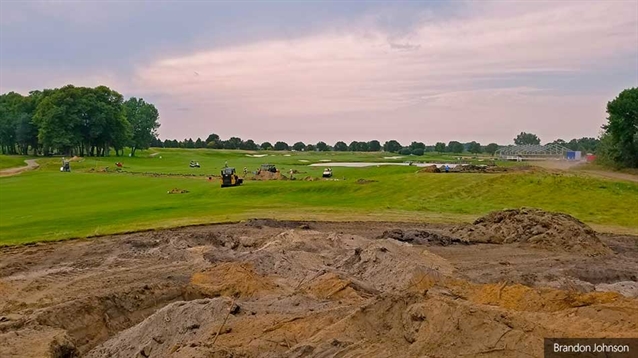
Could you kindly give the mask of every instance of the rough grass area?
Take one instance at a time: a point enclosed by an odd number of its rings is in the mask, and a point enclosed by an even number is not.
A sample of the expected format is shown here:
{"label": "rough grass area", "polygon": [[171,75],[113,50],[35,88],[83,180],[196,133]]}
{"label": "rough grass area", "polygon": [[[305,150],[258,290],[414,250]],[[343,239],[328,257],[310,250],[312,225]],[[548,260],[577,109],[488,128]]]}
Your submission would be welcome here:
{"label": "rough grass area", "polygon": [[[150,158],[148,151],[138,158],[112,157],[72,163],[72,173],[59,173],[60,158],[40,159],[40,170],[0,179],[0,244],[11,244],[78,237],[191,224],[241,220],[256,217],[314,220],[467,221],[493,210],[526,206],[568,213],[587,223],[613,231],[638,232],[638,216],[634,215],[638,204],[638,184],[572,174],[559,174],[540,171],[499,174],[417,173],[414,167],[386,166],[362,168],[334,168],[334,180],[301,181],[247,181],[239,187],[221,189],[218,180],[208,181],[207,175],[218,174],[225,161],[242,171],[244,166],[254,171],[262,162],[276,164],[285,175],[292,168],[301,172],[296,177],[320,177],[323,167],[307,167],[310,163],[325,159],[337,161],[385,161],[382,154],[356,153],[289,153],[263,158],[246,157],[247,152],[199,150],[164,150]],[[107,165],[113,170],[115,161],[123,161],[123,173],[100,172]],[[190,160],[198,160],[203,168],[193,170],[187,166]],[[142,175],[138,173],[191,174],[196,176]],[[167,194],[174,188],[189,190],[183,194]],[[357,183],[358,178],[371,180],[364,184]]]}
{"label": "rough grass area", "polygon": [[0,170],[4,169],[11,168],[26,166],[26,164],[24,160],[29,158],[30,157],[22,156],[16,156],[0,155]]}

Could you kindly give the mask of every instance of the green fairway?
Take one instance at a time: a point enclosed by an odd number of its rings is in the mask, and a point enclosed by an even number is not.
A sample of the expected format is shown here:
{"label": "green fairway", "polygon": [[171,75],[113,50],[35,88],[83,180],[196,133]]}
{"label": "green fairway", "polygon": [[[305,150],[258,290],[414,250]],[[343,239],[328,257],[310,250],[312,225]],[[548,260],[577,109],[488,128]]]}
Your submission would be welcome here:
{"label": "green fairway", "polygon": [[[287,219],[354,220],[386,220],[467,221],[492,210],[515,207],[527,206],[568,213],[588,223],[615,230],[634,232],[638,229],[638,184],[579,176],[524,172],[503,174],[417,173],[418,168],[405,166],[386,166],[362,168],[333,168],[336,180],[302,181],[247,181],[240,187],[220,189],[219,179],[208,181],[207,175],[218,175],[225,162],[241,171],[246,167],[253,172],[263,163],[276,164],[285,175],[291,168],[299,171],[297,178],[321,176],[323,166],[309,168],[308,164],[322,160],[351,161],[401,162],[409,158],[384,159],[385,153],[296,153],[268,152],[268,157],[248,157],[251,153],[240,151],[194,150],[159,150],[157,155],[149,156],[152,152],[141,152],[137,158],[121,157],[87,158],[80,162],[72,162],[72,173],[59,173],[61,158],[40,158],[40,169],[0,179],[0,245],[87,236],[200,223],[231,221],[260,217]],[[456,156],[433,155],[428,157],[410,157],[422,161],[454,161]],[[189,194],[166,194],[172,188],[187,189]],[[195,169],[187,167],[190,160],[197,160],[203,168]],[[124,162],[123,173],[114,172],[116,161]],[[356,179],[366,179],[376,181],[360,185]],[[183,174],[173,176],[140,173]],[[102,172],[105,166],[109,166],[109,172]]]}

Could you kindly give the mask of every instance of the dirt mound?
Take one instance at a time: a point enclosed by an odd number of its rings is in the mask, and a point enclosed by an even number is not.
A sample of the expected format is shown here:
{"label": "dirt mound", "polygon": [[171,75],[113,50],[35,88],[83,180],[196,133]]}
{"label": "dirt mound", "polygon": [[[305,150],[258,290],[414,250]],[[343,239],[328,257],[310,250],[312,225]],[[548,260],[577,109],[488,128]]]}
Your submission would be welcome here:
{"label": "dirt mound", "polygon": [[175,188],[170,190],[166,193],[171,194],[180,194],[187,193],[190,191],[183,189]]}
{"label": "dirt mound", "polygon": [[446,246],[454,244],[469,244],[471,242],[436,233],[423,230],[411,230],[393,229],[382,232],[384,233],[378,238],[383,239],[390,239],[422,245],[431,245]]}
{"label": "dirt mound", "polygon": [[442,171],[435,165],[430,165],[432,166],[428,166],[424,167],[417,172],[419,173],[439,173]]}
{"label": "dirt mound", "polygon": [[262,181],[267,180],[287,180],[288,178],[280,172],[278,171],[274,173],[269,171],[262,170],[250,178],[248,179],[253,180],[258,180]]}
{"label": "dirt mound", "polygon": [[594,230],[575,218],[567,214],[547,212],[539,209],[530,209],[524,208],[499,211],[493,212],[476,220],[472,225],[465,225],[454,228],[450,231],[458,238],[476,243],[493,243],[497,244],[518,243],[530,244],[535,247],[552,250],[583,253],[591,255],[610,254],[611,250],[599,240]]}
{"label": "dirt mound", "polygon": [[508,172],[509,168],[492,165],[482,165],[468,164],[466,165],[460,165],[455,167],[450,170],[450,172],[469,173],[497,173]]}
{"label": "dirt mound", "polygon": [[275,289],[275,285],[269,278],[260,276],[254,272],[253,268],[248,264],[241,264],[234,262],[225,262],[212,267],[202,272],[195,273],[191,278],[191,284],[196,291],[201,294],[212,297],[221,296],[234,296],[238,297],[253,296],[263,292],[271,291]]}

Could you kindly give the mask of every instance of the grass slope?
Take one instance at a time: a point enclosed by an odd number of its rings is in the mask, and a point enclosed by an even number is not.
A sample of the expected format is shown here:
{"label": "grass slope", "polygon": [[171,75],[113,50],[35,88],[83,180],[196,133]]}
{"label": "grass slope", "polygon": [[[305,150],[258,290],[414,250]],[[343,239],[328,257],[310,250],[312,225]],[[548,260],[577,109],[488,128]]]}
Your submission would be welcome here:
{"label": "grass slope", "polygon": [[[72,163],[72,173],[59,173],[60,159],[40,159],[41,168],[15,177],[0,178],[0,245],[77,237],[190,224],[240,220],[253,217],[267,217],[284,219],[329,220],[390,220],[467,221],[490,211],[511,207],[529,206],[568,213],[588,223],[623,231],[638,231],[638,217],[634,214],[638,203],[638,184],[579,176],[550,174],[546,172],[498,174],[417,174],[414,167],[387,166],[363,168],[334,168],[336,181],[248,181],[241,187],[220,189],[218,179],[210,183],[204,175],[218,173],[226,160],[234,167],[256,169],[261,163],[270,162],[278,165],[284,173],[291,168],[306,172],[297,176],[320,176],[323,167],[308,167],[308,163],[327,158],[336,161],[387,161],[380,153],[292,153],[264,158],[247,157],[245,152],[198,150],[163,150],[155,157],[115,158],[88,159],[80,163]],[[91,169],[113,166],[118,159],[124,162],[124,171],[137,172],[197,174],[202,176],[155,176],[126,173],[91,173]],[[203,168],[193,169],[188,167],[189,160],[198,160]],[[186,194],[166,194],[172,188],[188,189]],[[359,177],[377,181],[365,184],[355,183]]]}

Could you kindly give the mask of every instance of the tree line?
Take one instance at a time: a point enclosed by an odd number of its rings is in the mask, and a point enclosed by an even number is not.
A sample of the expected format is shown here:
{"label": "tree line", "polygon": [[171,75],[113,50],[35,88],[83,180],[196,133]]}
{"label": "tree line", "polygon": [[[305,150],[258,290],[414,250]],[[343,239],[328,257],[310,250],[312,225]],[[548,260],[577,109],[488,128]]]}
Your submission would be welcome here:
{"label": "tree line", "polygon": [[404,155],[415,155],[420,156],[427,152],[452,153],[459,153],[468,152],[477,154],[485,152],[493,155],[500,146],[495,143],[484,146],[477,142],[462,143],[457,141],[451,141],[447,143],[439,142],[434,145],[427,145],[422,142],[413,141],[408,145],[402,145],[398,140],[390,140],[383,143],[377,140],[365,141],[353,141],[348,144],[343,141],[338,141],[334,145],[330,145],[323,141],[313,144],[307,144],[303,142],[296,142],[291,145],[283,141],[278,141],[273,144],[269,142],[257,143],[251,139],[243,140],[238,137],[232,137],[227,140],[223,140],[216,134],[211,134],[204,140],[198,137],[195,141],[191,138],[179,141],[167,139],[163,141],[159,139],[153,139],[152,147],[175,148],[198,148],[221,149],[264,150],[286,151],[290,150],[303,151],[377,152],[382,151]]}
{"label": "tree line", "polygon": [[[198,148],[221,149],[264,150],[286,151],[290,150],[301,151],[376,152],[382,151],[404,155],[412,155],[421,156],[428,152],[449,153],[468,153],[475,154],[486,153],[492,155],[502,146],[494,142],[484,146],[475,141],[463,143],[458,141],[438,142],[433,145],[427,145],[422,142],[413,141],[408,145],[402,145],[398,140],[390,140],[383,143],[377,140],[367,141],[353,141],[348,144],[342,141],[338,141],[333,145],[329,145],[322,141],[315,144],[307,144],[303,142],[296,142],[291,145],[282,141],[274,142],[265,142],[258,144],[251,139],[245,141],[238,137],[232,137],[227,140],[223,140],[216,134],[211,134],[204,140],[198,137],[195,141],[191,138],[182,140],[168,140],[153,139],[152,147],[173,148]],[[595,138],[584,137],[579,139],[573,139],[568,142],[561,139],[556,140],[551,143],[556,143],[573,150],[579,150],[585,152],[596,152],[599,140]],[[540,139],[535,134],[522,132],[513,140],[517,145],[532,144],[540,144]]]}
{"label": "tree line", "polygon": [[0,96],[0,146],[2,154],[43,155],[56,154],[86,156],[107,156],[112,147],[119,156],[127,146],[134,156],[137,149],[147,149],[156,139],[159,126],[159,113],[155,106],[135,97],[125,100],[121,94],[105,86],[91,88],[68,85],[61,88],[31,91],[27,97],[13,91]]}

